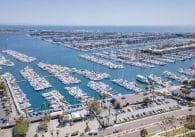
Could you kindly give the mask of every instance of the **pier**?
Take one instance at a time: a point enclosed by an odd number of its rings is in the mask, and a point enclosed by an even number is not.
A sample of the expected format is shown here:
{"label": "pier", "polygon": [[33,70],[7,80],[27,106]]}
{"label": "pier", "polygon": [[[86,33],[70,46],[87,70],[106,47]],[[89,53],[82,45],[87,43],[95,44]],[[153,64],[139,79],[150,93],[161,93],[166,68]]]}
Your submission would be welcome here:
{"label": "pier", "polygon": [[100,59],[98,59],[94,56],[90,56],[86,54],[82,55],[80,57],[89,61],[95,62],[96,63],[107,67],[113,69],[121,69],[125,67],[122,65],[116,64],[108,60]]}
{"label": "pier", "polygon": [[76,86],[77,87],[65,87],[65,88],[71,96],[72,96],[77,99],[81,100],[82,102],[86,102],[89,98],[90,100],[90,96],[87,95],[83,90]]}
{"label": "pier", "polygon": [[141,92],[145,91],[144,90],[136,86],[137,85],[133,82],[128,82],[127,80],[119,79],[115,79],[111,81],[118,85],[132,91],[137,93]]}
{"label": "pier", "polygon": [[92,89],[101,94],[105,94],[108,95],[113,96],[112,92],[113,92],[111,87],[108,85],[102,82],[89,81],[87,85],[88,87]]}
{"label": "pier", "polygon": [[74,84],[82,82],[78,79],[72,76],[71,77],[72,70],[70,68],[59,65],[55,65],[43,63],[42,62],[38,64],[39,67],[44,70],[49,72],[52,75],[59,80],[64,84]]}
{"label": "pier", "polygon": [[18,113],[19,114],[25,116],[26,114],[25,115],[26,111],[25,113],[26,110],[28,114],[29,113],[32,112],[31,105],[29,102],[29,101],[26,96],[18,85],[17,86],[16,80],[13,75],[9,73],[6,73],[2,75],[2,78],[5,79],[6,82],[10,91],[11,95],[12,98],[15,106]]}
{"label": "pier", "polygon": [[6,66],[10,66],[8,67],[13,66],[16,65],[11,61],[5,58],[4,56],[0,55],[0,65]]}
{"label": "pier", "polygon": [[7,49],[9,50],[4,50],[1,52],[8,53],[6,54],[10,55],[16,59],[22,62],[31,62],[36,60],[36,58],[28,56],[19,52],[13,50]]}
{"label": "pier", "polygon": [[28,67],[26,67],[20,71],[21,75],[25,78],[36,91],[41,90],[52,87],[50,83],[43,77],[40,77],[34,70],[27,66]]}

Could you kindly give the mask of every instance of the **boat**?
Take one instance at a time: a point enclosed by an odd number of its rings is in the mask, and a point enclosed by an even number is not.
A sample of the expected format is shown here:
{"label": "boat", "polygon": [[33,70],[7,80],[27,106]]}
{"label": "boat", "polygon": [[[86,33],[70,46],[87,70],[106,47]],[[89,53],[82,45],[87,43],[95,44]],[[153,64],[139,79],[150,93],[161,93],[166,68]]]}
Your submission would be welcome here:
{"label": "boat", "polygon": [[148,79],[145,77],[141,75],[137,75],[136,78],[136,80],[142,83],[147,84],[149,83]]}

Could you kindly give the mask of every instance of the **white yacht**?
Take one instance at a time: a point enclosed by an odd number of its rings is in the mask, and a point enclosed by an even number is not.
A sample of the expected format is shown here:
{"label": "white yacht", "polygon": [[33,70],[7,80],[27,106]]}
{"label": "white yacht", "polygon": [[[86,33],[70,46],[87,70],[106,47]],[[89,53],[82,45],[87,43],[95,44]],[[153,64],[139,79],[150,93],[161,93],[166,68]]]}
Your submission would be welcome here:
{"label": "white yacht", "polygon": [[137,75],[136,78],[136,80],[142,83],[147,84],[149,83],[148,79],[145,77],[141,75]]}

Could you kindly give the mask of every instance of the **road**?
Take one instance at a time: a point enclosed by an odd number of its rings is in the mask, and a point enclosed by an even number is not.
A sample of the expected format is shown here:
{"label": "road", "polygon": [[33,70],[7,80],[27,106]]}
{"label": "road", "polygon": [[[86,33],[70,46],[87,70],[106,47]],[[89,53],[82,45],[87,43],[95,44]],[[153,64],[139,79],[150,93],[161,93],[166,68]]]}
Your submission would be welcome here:
{"label": "road", "polygon": [[[178,110],[165,113],[156,115],[133,121],[122,124],[107,128],[108,129],[103,130],[98,132],[98,136],[117,137],[119,136],[124,137],[139,137],[140,135],[140,129],[145,128],[150,132],[159,131],[160,129],[160,125],[159,127],[160,122],[163,117],[173,116],[178,117],[185,116],[183,115],[195,114],[195,107],[192,108],[192,111],[188,111],[188,109],[186,106],[185,108]],[[120,132],[116,134],[116,135],[112,132],[116,130],[122,131]],[[110,134],[112,135],[110,136],[106,136]],[[122,134],[121,132],[122,132],[124,133]]]}

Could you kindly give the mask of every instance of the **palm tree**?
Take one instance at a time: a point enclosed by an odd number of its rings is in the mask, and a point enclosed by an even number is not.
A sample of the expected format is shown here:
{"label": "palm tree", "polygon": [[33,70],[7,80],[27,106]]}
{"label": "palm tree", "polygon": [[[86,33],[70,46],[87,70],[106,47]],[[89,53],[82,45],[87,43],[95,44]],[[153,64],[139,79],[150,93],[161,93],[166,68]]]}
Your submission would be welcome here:
{"label": "palm tree", "polygon": [[6,119],[9,121],[10,116],[10,112],[9,111],[5,111],[6,115]]}
{"label": "palm tree", "polygon": [[148,132],[144,127],[140,132],[141,137],[146,137],[148,134]]}
{"label": "palm tree", "polygon": [[53,137],[53,130],[51,130],[50,133],[52,137]]}
{"label": "palm tree", "polygon": [[145,103],[147,105],[151,104],[153,101],[147,97],[143,99],[143,103]]}
{"label": "palm tree", "polygon": [[57,137],[59,136],[59,130],[57,130],[56,133]]}
{"label": "palm tree", "polygon": [[85,132],[89,132],[90,130],[89,124],[87,120],[86,125]]}
{"label": "palm tree", "polygon": [[118,119],[116,118],[118,118],[118,114],[116,112],[115,114],[115,118],[116,124]]}
{"label": "palm tree", "polygon": [[110,115],[111,107],[109,105],[109,109],[108,112],[109,110],[108,121],[108,126],[110,126]]}
{"label": "palm tree", "polygon": [[33,136],[35,137],[39,137],[37,133]]}
{"label": "palm tree", "polygon": [[28,119],[27,110],[27,108],[26,108],[22,111],[24,112],[27,119]]}
{"label": "palm tree", "polygon": [[191,90],[187,87],[186,87],[182,89],[182,93],[184,96],[185,99],[188,95],[189,97],[190,91]]}
{"label": "palm tree", "polygon": [[100,104],[98,101],[93,101],[89,102],[89,110],[93,112],[97,115],[101,113]]}
{"label": "palm tree", "polygon": [[43,123],[48,123],[51,119],[51,118],[47,113],[42,119]]}
{"label": "palm tree", "polygon": [[63,125],[66,125],[64,124],[70,120],[68,115],[63,115],[62,120],[63,121]]}
{"label": "palm tree", "polygon": [[189,84],[188,80],[185,80],[181,83],[185,86],[188,86]]}
{"label": "palm tree", "polygon": [[147,87],[152,95],[152,100],[153,102],[155,97],[154,92],[154,84],[152,79],[148,79],[149,83],[148,87]]}

